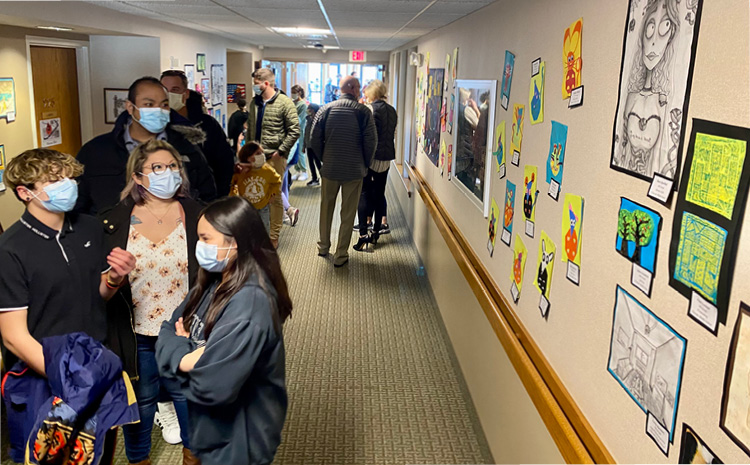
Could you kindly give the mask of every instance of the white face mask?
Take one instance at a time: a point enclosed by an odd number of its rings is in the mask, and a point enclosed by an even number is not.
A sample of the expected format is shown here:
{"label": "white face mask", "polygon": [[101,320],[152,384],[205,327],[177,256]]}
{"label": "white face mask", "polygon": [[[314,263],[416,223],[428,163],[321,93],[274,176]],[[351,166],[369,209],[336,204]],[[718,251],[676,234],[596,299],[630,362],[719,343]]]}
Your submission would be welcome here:
{"label": "white face mask", "polygon": [[169,104],[170,108],[176,111],[180,111],[185,105],[183,101],[184,94],[179,93],[175,93],[169,92]]}
{"label": "white face mask", "polygon": [[265,155],[262,153],[254,155],[254,156],[251,162],[254,169],[258,169],[262,167],[264,165],[265,161]]}
{"label": "white face mask", "polygon": [[295,93],[292,93],[291,96],[293,100],[297,100],[299,99],[299,95]]}

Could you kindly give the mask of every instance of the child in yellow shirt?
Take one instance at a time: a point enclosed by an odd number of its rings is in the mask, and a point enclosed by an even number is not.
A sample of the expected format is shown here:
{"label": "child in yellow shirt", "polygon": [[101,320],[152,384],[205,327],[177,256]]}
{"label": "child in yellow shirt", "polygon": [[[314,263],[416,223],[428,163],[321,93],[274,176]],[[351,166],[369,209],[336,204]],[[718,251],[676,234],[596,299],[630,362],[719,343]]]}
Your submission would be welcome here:
{"label": "child in yellow shirt", "polygon": [[249,201],[253,205],[260,215],[267,233],[270,227],[270,210],[269,205],[271,198],[281,193],[282,180],[275,170],[269,165],[265,163],[266,159],[263,149],[258,142],[247,142],[240,150],[238,154],[240,165],[240,172],[234,175],[231,182],[232,186],[230,196],[241,196]]}

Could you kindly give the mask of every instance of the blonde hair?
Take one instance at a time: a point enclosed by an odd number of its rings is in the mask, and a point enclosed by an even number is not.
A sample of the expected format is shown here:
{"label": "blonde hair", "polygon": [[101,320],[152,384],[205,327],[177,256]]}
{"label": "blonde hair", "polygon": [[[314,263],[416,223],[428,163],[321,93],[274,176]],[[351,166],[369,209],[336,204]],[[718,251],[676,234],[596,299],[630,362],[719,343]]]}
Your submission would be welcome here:
{"label": "blonde hair", "polygon": [[275,74],[271,69],[267,68],[260,68],[253,73],[253,78],[259,80],[263,82],[267,81],[271,83],[275,83]]}
{"label": "blonde hair", "polygon": [[381,80],[375,79],[368,84],[365,90],[365,94],[369,101],[374,101],[387,98],[387,87]]}
{"label": "blonde hair", "polygon": [[23,186],[30,190],[35,190],[34,183],[56,182],[64,178],[77,178],[83,174],[83,165],[70,155],[59,152],[55,150],[41,148],[28,150],[13,158],[8,162],[5,172],[4,179],[19,200],[23,200],[18,194],[16,187]]}
{"label": "blonde hair", "polygon": [[146,199],[146,188],[136,183],[133,175],[141,176],[146,162],[150,155],[158,151],[164,150],[171,154],[178,166],[182,180],[181,185],[174,198],[184,197],[188,197],[190,192],[189,181],[184,171],[181,155],[172,145],[165,141],[153,139],[146,142],[139,144],[131,153],[127,162],[126,174],[127,184],[121,193],[120,197],[121,201],[128,197],[132,198],[138,206],[145,203]]}

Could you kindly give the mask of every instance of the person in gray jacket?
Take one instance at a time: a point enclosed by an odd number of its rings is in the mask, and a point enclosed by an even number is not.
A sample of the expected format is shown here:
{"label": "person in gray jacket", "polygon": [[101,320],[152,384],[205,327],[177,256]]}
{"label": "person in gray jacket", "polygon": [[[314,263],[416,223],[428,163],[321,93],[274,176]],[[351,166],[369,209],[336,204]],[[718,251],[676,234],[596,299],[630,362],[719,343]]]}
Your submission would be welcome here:
{"label": "person in gray jacket", "polygon": [[340,267],[348,262],[348,250],[351,240],[353,226],[363,182],[377,147],[377,133],[371,111],[364,105],[358,102],[360,95],[360,84],[357,78],[348,75],[340,81],[341,98],[324,106],[317,114],[313,123],[310,145],[314,152],[320,156],[322,163],[321,174],[322,182],[321,189],[320,238],[318,244],[318,255],[327,257],[331,245],[330,236],[335,204],[340,189],[342,195],[341,221],[334,259],[334,267]]}

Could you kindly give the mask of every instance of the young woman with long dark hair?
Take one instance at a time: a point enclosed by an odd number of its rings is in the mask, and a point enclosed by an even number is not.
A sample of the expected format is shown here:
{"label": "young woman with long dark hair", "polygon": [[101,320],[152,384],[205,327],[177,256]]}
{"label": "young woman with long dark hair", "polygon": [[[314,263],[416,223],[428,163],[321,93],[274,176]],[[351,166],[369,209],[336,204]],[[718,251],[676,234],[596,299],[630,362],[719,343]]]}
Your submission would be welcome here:
{"label": "young woman with long dark hair", "polygon": [[278,257],[257,211],[248,201],[240,197],[229,197],[214,202],[203,211],[198,222],[198,241],[195,254],[201,268],[195,285],[184,302],[176,309],[171,319],[162,325],[157,344],[157,359],[161,375],[180,379],[188,402],[191,449],[198,459],[191,463],[244,465],[270,464],[279,445],[287,406],[285,382],[285,354],[281,328],[283,321],[291,315],[292,305]]}

